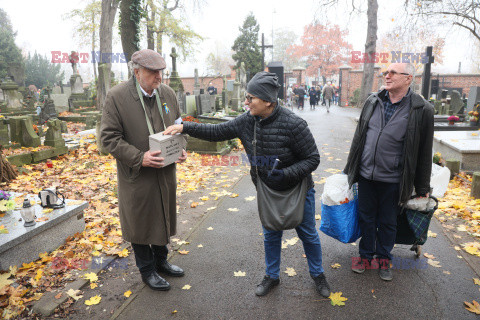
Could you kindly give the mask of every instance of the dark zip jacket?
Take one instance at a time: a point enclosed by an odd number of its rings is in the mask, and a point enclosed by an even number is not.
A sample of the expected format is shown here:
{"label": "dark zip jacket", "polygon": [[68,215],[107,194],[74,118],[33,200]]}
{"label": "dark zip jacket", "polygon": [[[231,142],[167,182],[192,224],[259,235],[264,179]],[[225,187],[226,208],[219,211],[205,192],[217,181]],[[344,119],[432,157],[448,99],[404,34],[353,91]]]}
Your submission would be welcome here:
{"label": "dark zip jacket", "polygon": [[[410,98],[410,109],[405,138],[403,143],[402,172],[399,183],[400,185],[400,196],[399,205],[403,205],[409,200],[415,187],[416,194],[425,194],[430,192],[430,180],[432,164],[432,148],[433,142],[434,110],[431,104],[416,93],[411,93]],[[382,107],[382,99],[386,93],[386,89],[380,92],[370,95],[364,105],[358,123],[351,146],[350,151],[344,173],[348,174],[348,179],[350,186],[359,180],[360,173],[360,164],[365,145],[366,138],[370,120],[376,108]]]}
{"label": "dark zip jacket", "polygon": [[[247,112],[230,121],[219,124],[202,124],[191,122],[184,122],[183,132],[197,138],[212,141],[222,141],[239,137],[249,158],[253,155],[253,142],[254,126],[256,126],[257,152],[257,160],[251,161],[252,166],[250,171],[252,180],[255,185],[257,178],[255,166],[258,166],[258,172],[261,179],[271,188],[277,190],[285,190],[290,189],[301,182],[303,178],[307,177],[309,189],[315,187],[310,173],[317,168],[320,162],[320,156],[314,139],[305,120],[299,117],[288,109],[277,105],[271,115],[262,119]],[[277,169],[283,169],[284,177],[280,184],[272,184],[267,177],[277,157],[281,162]]]}

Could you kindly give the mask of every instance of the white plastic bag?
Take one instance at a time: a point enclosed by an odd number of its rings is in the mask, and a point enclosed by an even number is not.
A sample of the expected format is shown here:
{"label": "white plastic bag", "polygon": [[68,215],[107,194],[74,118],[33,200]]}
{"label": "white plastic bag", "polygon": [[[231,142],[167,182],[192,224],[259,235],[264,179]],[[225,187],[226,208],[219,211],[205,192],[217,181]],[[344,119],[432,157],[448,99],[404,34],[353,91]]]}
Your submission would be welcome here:
{"label": "white plastic bag", "polygon": [[406,204],[405,207],[408,209],[425,212],[430,210],[434,208],[436,204],[436,201],[431,198],[421,197],[419,198],[410,199]]}
{"label": "white plastic bag", "polygon": [[439,198],[443,197],[448,188],[448,184],[450,179],[450,171],[447,167],[443,167],[436,164],[432,164],[432,171],[430,184],[432,189],[432,196]]}
{"label": "white plastic bag", "polygon": [[326,180],[322,196],[322,204],[329,206],[339,205],[345,202],[346,197],[350,201],[354,199],[354,194],[352,189],[349,189],[348,182],[348,176],[344,174],[334,174],[326,179]]}

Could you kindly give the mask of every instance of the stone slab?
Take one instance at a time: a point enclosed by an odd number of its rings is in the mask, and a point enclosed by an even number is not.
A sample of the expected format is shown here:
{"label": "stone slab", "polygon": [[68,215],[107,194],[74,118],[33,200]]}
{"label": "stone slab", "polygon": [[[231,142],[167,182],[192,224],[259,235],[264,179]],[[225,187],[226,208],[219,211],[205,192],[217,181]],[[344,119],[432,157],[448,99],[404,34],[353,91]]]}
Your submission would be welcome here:
{"label": "stone slab", "polygon": [[53,101],[56,108],[59,107],[68,107],[68,101],[69,95],[65,94],[51,94],[51,98]]}
{"label": "stone slab", "polygon": [[460,123],[458,122],[453,125],[450,125],[446,122],[435,122],[434,125],[434,131],[475,131],[480,129],[480,125],[475,126],[471,126],[469,122],[464,122]]}
{"label": "stone slab", "polygon": [[455,132],[435,132],[433,146],[434,152],[440,152],[444,159],[453,159],[461,161],[460,169],[467,171],[480,171],[480,132],[462,131],[457,131]]}
{"label": "stone slab", "polygon": [[65,146],[61,147],[59,147],[48,149],[41,150],[34,152],[32,152],[32,156],[33,162],[38,162],[51,158],[64,154],[68,152],[68,148]]}
{"label": "stone slab", "polygon": [[[47,221],[37,221],[35,225],[31,227],[24,227],[23,222],[18,220],[21,219],[20,210],[15,210],[0,219],[0,223],[10,232],[6,234],[0,234],[0,270],[5,270],[14,265],[19,265],[37,260],[39,253],[49,252],[61,246],[68,237],[84,230],[85,226],[83,211],[89,204],[85,201],[77,205],[77,201],[70,200],[66,200],[66,207],[47,213],[43,213],[43,209],[38,203],[34,207],[37,218],[48,217]],[[33,195],[28,195],[30,200],[36,197]]]}

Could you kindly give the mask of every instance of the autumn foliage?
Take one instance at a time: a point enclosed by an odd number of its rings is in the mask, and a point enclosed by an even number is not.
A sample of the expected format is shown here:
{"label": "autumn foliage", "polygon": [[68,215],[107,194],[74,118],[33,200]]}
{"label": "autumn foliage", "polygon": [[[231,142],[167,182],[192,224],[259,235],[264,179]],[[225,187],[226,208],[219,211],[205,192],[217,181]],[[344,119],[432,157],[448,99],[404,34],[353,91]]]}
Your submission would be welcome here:
{"label": "autumn foliage", "polygon": [[348,30],[341,30],[338,25],[324,25],[316,23],[305,26],[300,45],[293,45],[288,48],[286,52],[298,58],[304,59],[307,64],[306,74],[310,76],[318,75],[319,68],[323,76],[329,76],[337,72],[340,66],[348,62],[349,56],[352,46],[344,39],[348,34]]}

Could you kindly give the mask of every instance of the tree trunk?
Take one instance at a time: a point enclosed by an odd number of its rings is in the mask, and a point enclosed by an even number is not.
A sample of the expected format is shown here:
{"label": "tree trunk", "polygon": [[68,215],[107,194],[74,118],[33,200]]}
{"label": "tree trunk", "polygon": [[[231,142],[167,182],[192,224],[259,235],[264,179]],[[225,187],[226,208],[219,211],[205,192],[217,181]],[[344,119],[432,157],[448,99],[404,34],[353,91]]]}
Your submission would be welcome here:
{"label": "tree trunk", "polygon": [[[368,57],[373,57],[376,50],[377,30],[377,19],[378,5],[377,0],[368,0],[368,4],[367,15],[368,19],[367,36],[365,46],[365,52]],[[375,63],[368,61],[371,59],[365,59],[364,66],[364,70],[362,80],[361,93],[360,97],[362,106],[363,104],[372,90],[374,73],[374,69]]]}
{"label": "tree trunk", "polygon": [[[125,53],[127,62],[131,60],[131,57],[133,53],[139,50],[136,43],[136,29],[135,22],[131,20],[131,11],[130,7],[132,6],[133,2],[132,0],[122,0],[120,4],[120,13],[121,23],[120,27],[121,31],[121,40],[123,52]],[[131,75],[129,69],[129,78]]]}
{"label": "tree trunk", "polygon": [[110,78],[112,50],[112,31],[119,0],[102,0],[102,11],[100,25],[100,61],[98,64],[98,74],[97,97],[98,108],[100,111],[103,107],[103,103],[107,93],[110,88]]}
{"label": "tree trunk", "polygon": [[[95,42],[96,38],[95,37],[96,29],[94,26],[92,33],[92,53],[95,52]],[[93,67],[95,81],[97,79],[97,75],[96,64],[94,63],[92,63]],[[96,14],[92,13],[92,25],[95,26],[95,15]]]}
{"label": "tree trunk", "polygon": [[148,15],[148,11],[146,15],[147,19],[147,48],[153,50],[155,50],[155,33],[154,35],[155,14],[154,7],[150,0],[148,8],[150,9],[150,18]]}

